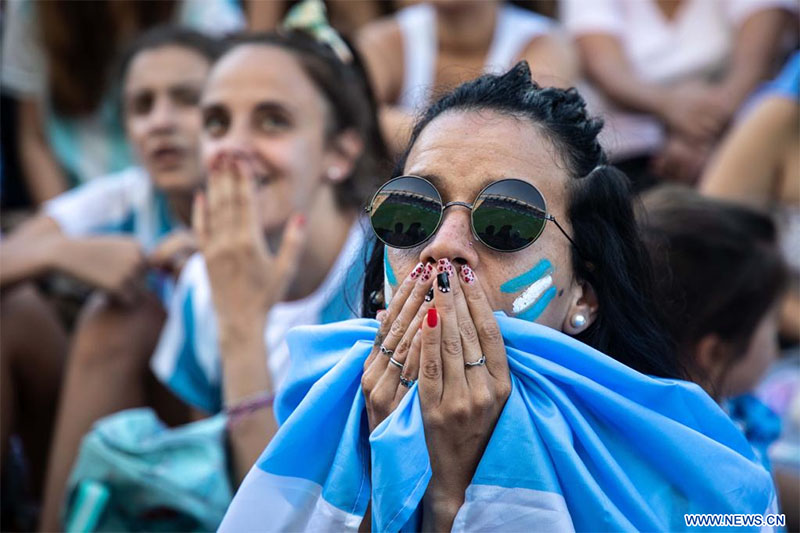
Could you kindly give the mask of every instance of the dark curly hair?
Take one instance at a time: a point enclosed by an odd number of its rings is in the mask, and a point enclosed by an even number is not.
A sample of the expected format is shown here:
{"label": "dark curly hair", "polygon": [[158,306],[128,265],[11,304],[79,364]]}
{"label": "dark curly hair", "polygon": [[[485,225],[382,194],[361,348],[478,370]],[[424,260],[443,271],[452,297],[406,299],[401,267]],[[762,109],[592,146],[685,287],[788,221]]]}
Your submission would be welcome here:
{"label": "dark curly hair", "polygon": [[[597,319],[576,338],[643,373],[664,377],[686,377],[677,359],[672,340],[663,325],[653,295],[653,271],[634,217],[633,200],[629,180],[622,172],[607,164],[606,156],[597,139],[604,122],[588,115],[585,102],[575,89],[542,88],[532,81],[527,62],[522,61],[503,75],[485,75],[463,84],[440,98],[426,110],[414,127],[408,147],[397,163],[392,176],[402,175],[408,154],[425,127],[444,112],[467,112],[489,110],[528,120],[539,128],[552,143],[570,175],[568,215],[573,229],[572,263],[576,277],[590,284],[598,296],[599,308]],[[374,312],[370,297],[383,286],[382,264],[383,244],[376,242],[366,270],[362,304],[368,317]]]}

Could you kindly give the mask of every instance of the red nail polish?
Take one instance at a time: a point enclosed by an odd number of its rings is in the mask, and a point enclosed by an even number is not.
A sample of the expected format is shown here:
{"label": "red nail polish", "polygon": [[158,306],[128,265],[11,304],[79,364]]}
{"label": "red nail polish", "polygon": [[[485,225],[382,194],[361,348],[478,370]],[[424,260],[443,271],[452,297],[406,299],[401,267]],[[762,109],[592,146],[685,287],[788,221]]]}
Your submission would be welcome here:
{"label": "red nail polish", "polygon": [[433,266],[431,263],[427,263],[425,266],[420,279],[422,282],[426,282],[431,278],[431,274],[433,270]]}
{"label": "red nail polish", "polygon": [[461,266],[461,274],[462,278],[465,283],[470,284],[474,283],[475,279],[475,275],[473,270],[466,264]]}
{"label": "red nail polish", "polygon": [[427,322],[429,327],[432,328],[436,327],[438,320],[438,316],[436,308],[432,308],[427,311]]}
{"label": "red nail polish", "polygon": [[299,227],[304,227],[306,223],[306,219],[305,215],[302,214],[298,215],[296,220]]}
{"label": "red nail polish", "polygon": [[417,265],[412,271],[409,276],[412,280],[415,279],[421,275],[423,271],[424,267],[422,263],[418,263]]}

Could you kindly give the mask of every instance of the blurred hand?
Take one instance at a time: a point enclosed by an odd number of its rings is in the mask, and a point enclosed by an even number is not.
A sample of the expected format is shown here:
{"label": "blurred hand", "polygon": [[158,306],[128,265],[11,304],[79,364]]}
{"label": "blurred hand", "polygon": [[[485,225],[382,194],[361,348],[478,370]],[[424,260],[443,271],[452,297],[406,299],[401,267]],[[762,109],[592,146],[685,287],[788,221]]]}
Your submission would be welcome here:
{"label": "blurred hand", "polygon": [[138,242],[132,238],[119,236],[101,236],[75,241],[64,240],[65,246],[69,246],[69,252],[61,253],[56,249],[54,261],[57,269],[63,272],[109,293],[123,304],[134,304],[145,289],[144,276],[147,265],[144,253]]}
{"label": "blurred hand", "polygon": [[729,120],[732,112],[729,107],[727,100],[719,90],[713,86],[707,84],[693,83],[685,83],[673,87],[668,90],[666,99],[662,107],[661,115],[668,127],[679,134],[697,141],[708,141],[719,135]]}
{"label": "blurred hand", "polygon": [[691,185],[695,184],[700,176],[711,153],[711,144],[695,142],[678,135],[672,135],[668,139],[661,152],[653,159],[652,166],[653,173],[666,180]]}
{"label": "blurred hand", "polygon": [[244,161],[225,157],[216,162],[210,173],[207,196],[201,193],[195,199],[193,215],[194,233],[205,259],[212,291],[212,296],[222,336],[228,334],[235,335],[239,332],[262,332],[268,311],[283,298],[288,287],[297,274],[298,261],[305,242],[304,226],[306,218],[297,214],[289,220],[284,231],[280,248],[275,255],[269,251],[260,227],[256,201],[256,188],[252,171]]}
{"label": "blurred hand", "polygon": [[179,229],[172,232],[162,239],[157,246],[149,255],[148,262],[151,267],[165,272],[174,277],[178,276],[187,260],[197,249],[197,243],[194,235],[191,231],[183,229]]}

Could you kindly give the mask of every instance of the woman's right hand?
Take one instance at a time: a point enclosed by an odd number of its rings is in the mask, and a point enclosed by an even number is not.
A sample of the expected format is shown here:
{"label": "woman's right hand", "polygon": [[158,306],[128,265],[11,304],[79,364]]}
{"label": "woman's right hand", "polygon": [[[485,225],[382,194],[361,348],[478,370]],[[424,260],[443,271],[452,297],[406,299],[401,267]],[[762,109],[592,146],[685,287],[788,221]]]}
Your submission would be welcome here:
{"label": "woman's right hand", "polygon": [[725,126],[729,116],[728,110],[719,93],[713,87],[696,83],[687,83],[667,89],[660,114],[669,128],[680,134],[698,141],[709,141],[718,135]]}
{"label": "woman's right hand", "polygon": [[137,241],[131,237],[113,236],[98,236],[77,240],[60,237],[53,248],[53,263],[56,269],[107,292],[114,298],[124,304],[134,304],[145,289],[144,276],[147,264],[143,250]]}
{"label": "woman's right hand", "polygon": [[211,286],[213,302],[220,327],[220,337],[234,336],[254,332],[262,334],[267,314],[271,307],[282,299],[295,274],[305,240],[304,226],[305,220],[302,215],[296,215],[287,223],[278,253],[274,254],[269,251],[261,229],[256,202],[256,187],[251,168],[239,158],[224,156],[217,159],[211,170],[207,188],[207,198],[202,192],[196,196],[193,213],[193,226],[199,247],[204,257]]}
{"label": "woman's right hand", "polygon": [[[391,358],[401,363],[405,361],[413,343],[418,345],[420,325],[428,309],[433,305],[433,301],[426,301],[426,296],[432,289],[435,265],[419,263],[406,277],[397,289],[387,309],[381,312],[381,324],[371,352],[365,363],[361,383],[366,405],[370,433],[396,408],[408,389],[399,385],[402,369],[391,362]],[[406,369],[407,375],[415,375],[416,371]]]}

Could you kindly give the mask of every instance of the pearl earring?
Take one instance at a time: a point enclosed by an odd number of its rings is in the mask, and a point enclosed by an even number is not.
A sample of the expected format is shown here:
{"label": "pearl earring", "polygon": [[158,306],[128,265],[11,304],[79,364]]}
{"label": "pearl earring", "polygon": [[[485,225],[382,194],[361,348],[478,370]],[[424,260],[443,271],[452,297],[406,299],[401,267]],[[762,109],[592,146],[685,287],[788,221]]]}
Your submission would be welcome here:
{"label": "pearl earring", "polygon": [[570,322],[571,326],[575,328],[579,328],[583,327],[586,323],[587,319],[584,315],[580,313],[576,313],[571,317]]}
{"label": "pearl earring", "polygon": [[327,172],[329,179],[335,181],[339,180],[342,176],[342,170],[337,167],[330,167]]}

